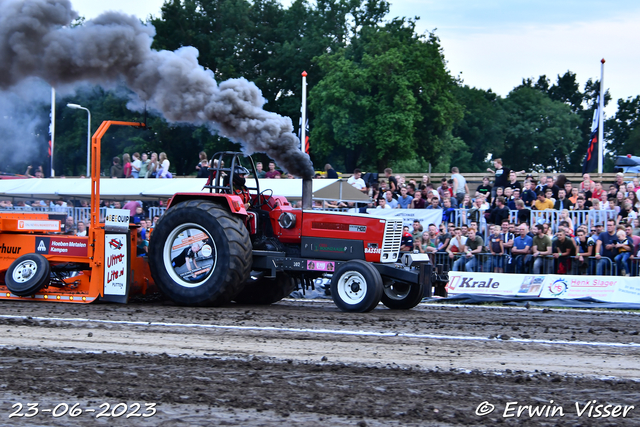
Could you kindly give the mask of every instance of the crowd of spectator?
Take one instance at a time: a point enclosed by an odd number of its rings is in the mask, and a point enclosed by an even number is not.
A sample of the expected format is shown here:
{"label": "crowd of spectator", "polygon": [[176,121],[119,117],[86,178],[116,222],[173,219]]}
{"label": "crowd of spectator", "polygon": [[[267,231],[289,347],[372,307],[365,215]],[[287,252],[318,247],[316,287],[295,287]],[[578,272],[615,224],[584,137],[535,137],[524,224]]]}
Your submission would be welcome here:
{"label": "crowd of spectator", "polygon": [[144,152],[141,154],[136,152],[131,155],[124,153],[121,160],[117,155],[112,160],[112,165],[110,169],[110,178],[173,178],[173,174],[170,171],[170,162],[167,157],[166,153],[162,152],[158,154],[154,152],[149,154]]}
{"label": "crowd of spectator", "polygon": [[[503,165],[501,159],[496,159],[481,183],[473,190],[466,179],[455,166],[449,176],[433,184],[427,174],[419,181],[394,174],[388,167],[379,180],[363,179],[363,172],[357,168],[347,182],[355,188],[371,197],[373,202],[367,207],[381,209],[436,209],[442,215],[440,228],[431,224],[426,231],[421,224],[414,224],[413,233],[405,232],[403,250],[442,254],[451,260],[450,267],[455,270],[514,271],[548,272],[552,269],[561,273],[571,270],[600,274],[612,270],[607,265],[615,265],[618,274],[630,274],[632,261],[639,257],[640,233],[638,218],[640,183],[637,178],[625,183],[623,174],[619,173],[613,183],[594,182],[588,174],[584,174],[581,181],[572,183],[564,175],[548,176],[537,179],[523,171],[513,171]],[[169,161],[164,153],[140,154],[136,152],[130,157],[126,152],[122,159],[114,157],[110,176],[132,178],[171,177]],[[69,202],[44,200],[30,203],[16,202],[17,208],[47,207],[53,211],[63,211],[72,206]],[[256,163],[257,178],[277,179],[285,176],[272,160],[265,171],[262,162]],[[208,177],[210,164],[205,153],[201,152],[195,169],[198,177]],[[139,218],[141,225],[141,235],[145,236],[146,215],[135,211],[143,206],[134,206],[131,218]],[[70,228],[77,233],[86,233],[86,221],[79,221]],[[324,207],[333,208],[350,207],[346,202],[325,202]],[[339,177],[331,165],[324,167],[326,178]],[[11,208],[10,202],[0,201],[0,208]],[[104,205],[120,208],[120,202],[115,201]],[[534,213],[547,211],[553,214],[542,216]]]}
{"label": "crowd of spectator", "polygon": [[[277,169],[275,162],[271,161],[268,164],[268,168],[265,172],[263,162],[256,162],[255,165],[257,178],[264,179],[296,178],[293,175],[284,173]],[[207,160],[207,156],[204,151],[200,153],[200,161],[196,167],[197,177],[201,178],[205,178],[209,177],[209,167],[214,167],[217,163],[213,163]],[[217,162],[217,160],[213,161]]]}
{"label": "crowd of spectator", "polygon": [[590,232],[585,225],[578,226],[575,235],[568,224],[563,220],[558,227],[558,231],[553,233],[549,223],[537,224],[531,229],[526,222],[516,224],[505,219],[501,225],[489,224],[490,233],[486,241],[477,233],[478,223],[472,220],[469,225],[456,226],[453,222],[441,224],[439,228],[434,224],[430,224],[424,232],[420,223],[414,223],[412,234],[406,226],[403,237],[402,250],[437,255],[437,261],[456,271],[515,272],[523,273],[594,274],[600,275],[611,274],[614,265],[618,275],[638,275],[638,267],[640,239],[640,229],[636,220],[634,224],[628,223],[618,225],[614,219],[607,220],[605,231],[603,224],[598,224]]}
{"label": "crowd of spectator", "polygon": [[[555,272],[562,273],[574,272],[602,274],[614,270],[610,267],[615,264],[618,274],[630,274],[632,261],[640,257],[640,229],[638,218],[640,183],[637,178],[625,183],[623,173],[617,174],[615,182],[608,184],[593,181],[589,174],[584,174],[580,182],[572,183],[563,175],[542,177],[539,181],[523,171],[513,171],[503,165],[501,159],[495,159],[493,169],[486,169],[491,175],[484,177],[481,184],[472,192],[465,177],[454,167],[449,178],[442,178],[438,185],[430,182],[429,175],[424,175],[422,181],[408,180],[399,175],[394,176],[391,169],[385,170],[385,178],[370,185],[362,180],[360,170],[356,169],[348,182],[358,189],[370,195],[374,201],[369,207],[380,209],[439,209],[443,215],[441,229],[431,223],[426,231],[421,224],[415,224],[413,233],[404,231],[403,250],[442,254],[450,259],[449,266],[452,270],[483,271]],[[543,216],[535,212],[547,211]]]}
{"label": "crowd of spectator", "polygon": [[[15,204],[7,200],[0,200],[0,210],[41,211],[65,213],[64,222],[61,226],[61,233],[74,236],[87,236],[87,230],[90,220],[89,203],[85,200],[60,200],[16,201]],[[151,231],[159,219],[158,215],[151,216],[147,213],[153,205],[161,207],[166,203],[162,200],[152,203],[144,203],[140,201],[128,201],[123,204],[120,200],[102,200],[100,204],[100,208],[128,209],[130,213],[131,222],[137,225],[138,241],[138,256],[146,255]],[[74,215],[70,215],[76,207],[81,209]]]}

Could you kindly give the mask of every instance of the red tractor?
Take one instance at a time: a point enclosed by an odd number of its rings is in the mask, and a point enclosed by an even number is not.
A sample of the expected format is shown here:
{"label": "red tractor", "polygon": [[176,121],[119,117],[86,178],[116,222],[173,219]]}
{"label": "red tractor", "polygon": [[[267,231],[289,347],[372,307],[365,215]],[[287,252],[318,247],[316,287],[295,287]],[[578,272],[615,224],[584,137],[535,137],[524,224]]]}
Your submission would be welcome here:
{"label": "red tractor", "polygon": [[311,210],[311,180],[303,180],[302,209],[295,208],[282,196],[273,195],[270,189],[261,191],[257,178],[254,187],[247,187],[246,176],[257,176],[253,160],[239,153],[222,152],[214,155],[206,188],[209,192],[175,194],[170,201],[167,210],[158,222],[152,234],[149,249],[149,265],[155,284],[170,299],[181,305],[221,305],[232,301],[255,304],[269,304],[280,300],[292,292],[298,284],[308,284],[316,278],[331,274],[331,295],[336,305],[344,311],[365,312],[372,310],[381,301],[391,309],[408,309],[417,305],[425,295],[431,296],[432,277],[438,278],[425,255],[406,254],[403,263],[398,263],[403,229],[402,219],[378,218],[371,215]]}

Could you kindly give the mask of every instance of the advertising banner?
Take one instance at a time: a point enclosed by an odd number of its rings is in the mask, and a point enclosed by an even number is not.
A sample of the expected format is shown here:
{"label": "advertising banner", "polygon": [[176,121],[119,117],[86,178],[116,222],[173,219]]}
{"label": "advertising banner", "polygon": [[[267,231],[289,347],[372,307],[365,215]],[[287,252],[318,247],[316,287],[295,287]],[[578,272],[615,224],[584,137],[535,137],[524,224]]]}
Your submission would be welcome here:
{"label": "advertising banner", "polygon": [[442,209],[367,209],[367,213],[373,216],[382,217],[393,217],[402,218],[403,222],[403,226],[409,226],[412,232],[412,226],[415,219],[419,220],[424,230],[427,230],[428,225],[432,223],[439,226],[442,221]]}
{"label": "advertising banner", "polygon": [[[620,284],[629,278],[612,276],[588,276],[550,275],[553,280],[544,287],[540,296],[547,298],[554,298],[571,299],[587,297],[609,302],[633,302],[628,299],[620,299],[617,295]],[[634,302],[638,302],[638,296]]]}
{"label": "advertising banner", "polygon": [[88,237],[69,237],[65,236],[53,237],[48,237],[36,236],[35,241],[35,252],[44,255],[58,255],[71,256],[86,257],[88,253]]}
{"label": "advertising banner", "polygon": [[615,302],[640,303],[640,280],[635,277],[596,276],[545,275],[505,274],[474,272],[460,272],[450,271],[449,276],[449,281],[446,288],[449,295],[469,294],[482,295],[515,296],[537,296],[545,298],[574,299],[588,297],[607,302]]}
{"label": "advertising banner", "polygon": [[124,296],[127,292],[128,269],[127,234],[105,234],[105,257],[104,280],[104,295],[113,295]]}
{"label": "advertising banner", "polygon": [[129,209],[120,209],[108,208],[106,212],[105,219],[105,229],[108,231],[123,232],[127,232],[129,227],[130,217],[130,213]]}
{"label": "advertising banner", "polygon": [[461,272],[449,271],[449,281],[446,288],[449,295],[467,294],[486,295],[518,296],[539,296],[545,281],[545,276],[540,275],[508,274],[465,272]]}
{"label": "advertising banner", "polygon": [[60,232],[60,221],[54,220],[18,220],[18,230],[43,231]]}
{"label": "advertising banner", "polygon": [[616,288],[615,296],[616,302],[625,302],[640,303],[640,280],[636,277],[615,277],[616,281],[620,280],[620,284]]}

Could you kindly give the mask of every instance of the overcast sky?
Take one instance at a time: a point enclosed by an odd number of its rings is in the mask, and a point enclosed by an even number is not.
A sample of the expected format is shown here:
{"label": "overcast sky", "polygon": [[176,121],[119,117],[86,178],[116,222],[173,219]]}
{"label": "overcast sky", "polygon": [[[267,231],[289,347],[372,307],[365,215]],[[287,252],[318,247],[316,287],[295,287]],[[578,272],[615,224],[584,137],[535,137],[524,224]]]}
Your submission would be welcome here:
{"label": "overcast sky", "polygon": [[[636,0],[487,0],[482,2],[475,0],[391,0],[391,16],[420,17],[418,27],[421,32],[434,30],[441,42],[451,75],[462,77],[465,84],[483,89],[491,89],[504,97],[526,77],[536,78],[544,74],[553,81],[568,70],[575,72],[583,90],[586,80],[600,78],[600,59],[606,59],[604,79],[605,87],[609,89],[614,101],[606,110],[608,117],[615,113],[617,99],[640,95],[640,80],[637,76],[640,65],[640,24],[640,2]],[[151,15],[158,16],[164,0],[111,0],[107,2],[92,0],[71,0],[76,10],[90,20],[106,10],[117,10],[146,19]]]}

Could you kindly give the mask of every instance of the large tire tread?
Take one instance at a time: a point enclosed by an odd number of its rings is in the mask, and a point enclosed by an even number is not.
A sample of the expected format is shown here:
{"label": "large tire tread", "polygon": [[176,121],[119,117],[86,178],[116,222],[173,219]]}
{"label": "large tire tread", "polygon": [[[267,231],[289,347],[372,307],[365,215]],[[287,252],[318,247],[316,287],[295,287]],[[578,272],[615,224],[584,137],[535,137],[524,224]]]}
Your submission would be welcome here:
{"label": "large tire tread", "polygon": [[250,280],[246,282],[244,287],[239,294],[234,297],[235,301],[240,304],[255,305],[269,305],[279,301],[291,294],[297,286],[295,281],[292,277],[285,273],[279,273],[275,279],[271,278],[262,278],[255,280]]}
{"label": "large tire tread", "polygon": [[[229,252],[229,265],[219,292],[209,296],[209,298],[198,301],[189,302],[183,305],[210,306],[218,306],[227,304],[240,292],[251,271],[252,259],[252,248],[249,233],[240,217],[236,217],[216,203],[201,199],[180,202],[173,207],[158,220],[157,227],[167,220],[167,213],[171,213],[172,216],[179,215],[182,210],[197,208],[214,217],[222,228],[228,242]],[[150,246],[150,259],[152,250]]]}
{"label": "large tire tread", "polygon": [[405,298],[401,299],[396,299],[391,297],[387,295],[386,290],[384,290],[381,298],[381,302],[388,308],[394,310],[405,310],[413,308],[419,304],[423,300],[424,288],[421,284],[410,284],[411,288]]}

